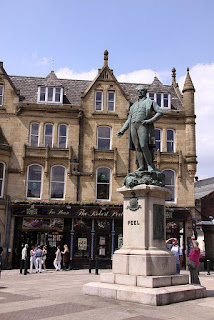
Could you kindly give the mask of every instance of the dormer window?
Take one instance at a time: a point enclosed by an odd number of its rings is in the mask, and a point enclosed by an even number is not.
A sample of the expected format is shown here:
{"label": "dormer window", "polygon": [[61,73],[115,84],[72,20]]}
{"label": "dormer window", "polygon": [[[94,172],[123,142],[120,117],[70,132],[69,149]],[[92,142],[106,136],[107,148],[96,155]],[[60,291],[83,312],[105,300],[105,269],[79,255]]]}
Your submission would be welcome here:
{"label": "dormer window", "polygon": [[38,90],[38,103],[55,104],[62,104],[63,102],[63,88],[57,87],[39,87]]}
{"label": "dormer window", "polygon": [[113,91],[108,91],[107,96],[107,110],[110,112],[114,112],[115,110],[115,92]]}
{"label": "dormer window", "polygon": [[158,105],[164,109],[171,109],[171,96],[170,94],[160,93],[152,93],[150,92],[147,94],[150,99],[156,101]]}
{"label": "dormer window", "polygon": [[0,85],[0,106],[4,105],[3,104],[3,96],[4,86],[2,85]]}
{"label": "dormer window", "polygon": [[102,111],[103,109],[103,92],[101,91],[96,91],[95,94],[95,111]]}

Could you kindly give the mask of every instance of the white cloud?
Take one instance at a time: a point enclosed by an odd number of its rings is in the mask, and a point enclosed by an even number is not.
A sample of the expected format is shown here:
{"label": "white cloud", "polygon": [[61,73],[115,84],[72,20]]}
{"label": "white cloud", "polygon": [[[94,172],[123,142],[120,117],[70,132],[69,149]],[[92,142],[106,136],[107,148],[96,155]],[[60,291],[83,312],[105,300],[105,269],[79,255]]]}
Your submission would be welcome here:
{"label": "white cloud", "polygon": [[[214,62],[210,64],[198,64],[190,69],[190,75],[196,90],[195,95],[195,112],[197,117],[196,120],[196,141],[198,161],[198,169],[197,174],[200,180],[201,179],[214,176],[214,132],[213,128],[214,112]],[[183,86],[186,75],[178,80],[180,88],[183,88]]]}
{"label": "white cloud", "polygon": [[155,72],[154,70],[148,69],[141,69],[143,70],[139,70],[131,72],[126,74],[122,74],[117,77],[117,80],[120,82],[124,82],[141,83],[148,84],[153,82],[155,74],[159,79],[159,80],[164,82],[169,76],[171,74],[167,71]]}
{"label": "white cloud", "polygon": [[59,69],[56,73],[57,77],[63,79],[69,79],[86,80],[93,80],[97,75],[98,70],[92,69],[92,70],[88,72],[84,72],[76,73],[72,70],[66,67]]}
{"label": "white cloud", "polygon": [[50,64],[50,58],[46,57],[43,57],[37,61],[37,65],[40,65],[45,66]]}

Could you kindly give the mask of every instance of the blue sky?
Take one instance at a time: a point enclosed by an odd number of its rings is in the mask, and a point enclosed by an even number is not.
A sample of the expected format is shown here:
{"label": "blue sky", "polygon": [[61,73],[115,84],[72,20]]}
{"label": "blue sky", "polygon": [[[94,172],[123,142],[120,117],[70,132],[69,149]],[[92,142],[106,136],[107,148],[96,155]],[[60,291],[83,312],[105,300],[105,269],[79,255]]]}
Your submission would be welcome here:
{"label": "blue sky", "polygon": [[199,179],[214,176],[214,153],[207,158],[207,154],[214,145],[214,135],[211,131],[212,123],[214,96],[213,92],[214,78],[214,44],[213,40],[214,28],[214,1],[186,0],[175,1],[171,0],[78,0],[41,0],[34,1],[18,0],[9,0],[1,2],[1,27],[0,58],[8,74],[13,75],[46,76],[52,68],[52,62],[54,58],[54,68],[59,77],[93,78],[97,71],[103,64],[103,53],[106,48],[109,52],[109,65],[114,71],[115,76],[121,81],[144,82],[150,82],[156,70],[158,76],[163,83],[167,84],[171,82],[171,67],[177,67],[177,81],[182,85],[186,71],[186,67],[190,67],[190,73],[196,89],[197,138],[198,166],[198,173]]}

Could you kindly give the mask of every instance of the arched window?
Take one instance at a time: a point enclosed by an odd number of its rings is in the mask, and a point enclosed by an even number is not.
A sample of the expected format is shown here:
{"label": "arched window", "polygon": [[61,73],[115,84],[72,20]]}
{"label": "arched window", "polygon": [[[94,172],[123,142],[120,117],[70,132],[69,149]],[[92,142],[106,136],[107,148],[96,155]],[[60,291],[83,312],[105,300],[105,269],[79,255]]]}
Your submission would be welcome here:
{"label": "arched window", "polygon": [[4,190],[5,178],[5,164],[2,162],[0,162],[0,198],[3,198],[4,194]]}
{"label": "arched window", "polygon": [[65,167],[61,166],[53,166],[51,169],[51,178],[50,191],[50,195],[51,199],[64,199],[65,193]]}
{"label": "arched window", "polygon": [[64,124],[60,124],[58,128],[58,147],[61,148],[67,148],[67,125]]}
{"label": "arched window", "polygon": [[37,164],[33,164],[33,165],[28,166],[27,179],[27,198],[32,198],[41,199],[41,193],[42,175],[42,166]]}
{"label": "arched window", "polygon": [[159,129],[155,129],[155,140],[156,144],[155,151],[160,150],[161,152],[161,130]]}
{"label": "arched window", "polygon": [[48,123],[50,124],[45,124],[44,133],[44,146],[46,147],[47,145],[51,147],[53,146],[53,124],[52,124]]}
{"label": "arched window", "polygon": [[169,189],[171,192],[171,194],[166,197],[166,201],[173,202],[175,202],[176,197],[175,192],[175,186],[176,188],[175,182],[176,178],[175,180],[175,172],[172,170],[164,170],[163,172],[165,176],[165,187]]}
{"label": "arched window", "polygon": [[110,198],[110,169],[105,167],[101,167],[97,169],[96,182],[96,199],[99,200],[109,200]]}
{"label": "arched window", "polygon": [[97,129],[97,148],[102,150],[105,149],[110,150],[111,148],[111,128],[107,126],[99,126]]}
{"label": "arched window", "polygon": [[174,130],[170,129],[168,129],[167,132],[167,152],[173,153],[174,152],[175,138],[175,134]]}
{"label": "arched window", "polygon": [[37,147],[38,147],[39,143],[39,132],[40,124],[38,123],[31,123],[30,130],[30,140],[29,142],[30,146]]}

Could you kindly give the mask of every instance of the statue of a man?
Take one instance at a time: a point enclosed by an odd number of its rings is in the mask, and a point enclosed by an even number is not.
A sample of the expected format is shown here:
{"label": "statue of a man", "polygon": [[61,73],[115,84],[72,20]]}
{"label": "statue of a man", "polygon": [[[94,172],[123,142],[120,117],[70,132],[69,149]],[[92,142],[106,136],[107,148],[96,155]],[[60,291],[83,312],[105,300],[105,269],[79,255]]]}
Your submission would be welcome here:
{"label": "statue of a man", "polygon": [[128,118],[127,120],[121,129],[116,135],[120,138],[129,127],[130,133],[129,144],[129,148],[136,151],[137,159],[139,167],[138,170],[141,171],[150,171],[148,172],[156,171],[153,160],[153,149],[155,145],[155,139],[154,122],[158,120],[163,114],[163,112],[156,102],[146,97],[147,89],[143,86],[137,87],[138,95],[138,100],[131,106]]}

